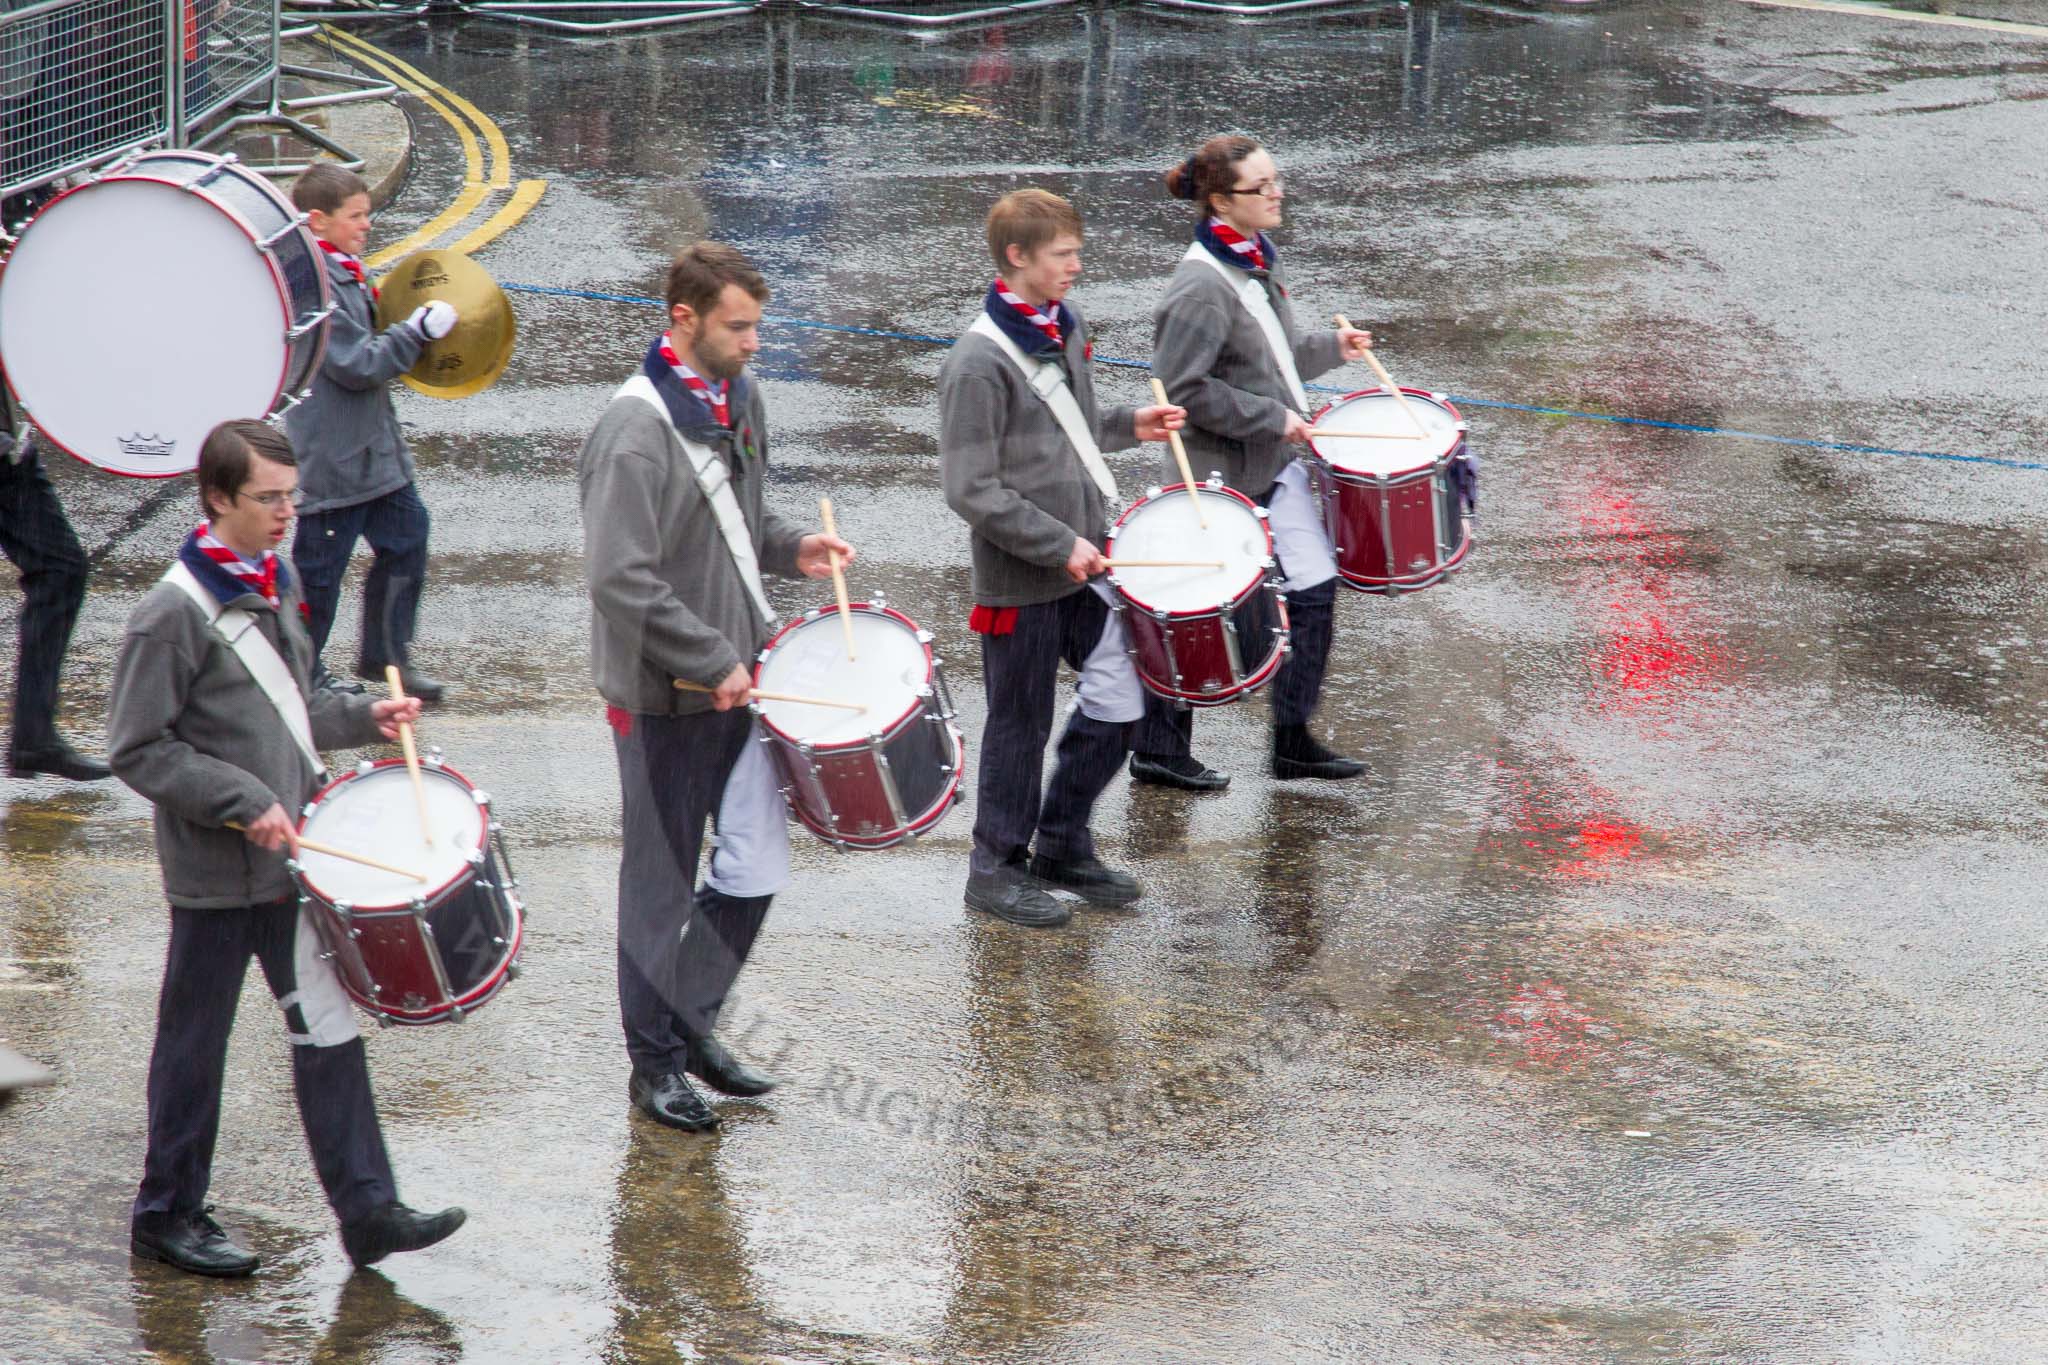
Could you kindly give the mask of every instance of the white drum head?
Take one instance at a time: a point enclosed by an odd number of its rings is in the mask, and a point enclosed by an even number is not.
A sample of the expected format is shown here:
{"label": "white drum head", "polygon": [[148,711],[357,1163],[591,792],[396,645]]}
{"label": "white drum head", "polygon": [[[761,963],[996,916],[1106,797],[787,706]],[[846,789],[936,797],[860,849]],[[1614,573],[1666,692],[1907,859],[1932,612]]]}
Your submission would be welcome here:
{"label": "white drum head", "polygon": [[147,478],[181,474],[196,468],[200,443],[220,420],[265,417],[279,394],[286,363],[286,301],[267,259],[236,220],[198,193],[153,181],[112,179],[84,186],[54,201],[29,224],[0,275],[0,346],[11,385],[37,425],[64,449],[108,471]]}
{"label": "white drum head", "polygon": [[485,815],[466,782],[431,767],[423,767],[421,773],[434,840],[427,844],[407,768],[395,764],[349,779],[335,787],[318,805],[302,831],[304,837],[423,874],[426,882],[306,850],[300,858],[302,880],[332,903],[347,902],[357,909],[402,906],[416,898],[429,899],[456,879],[469,864],[470,855],[482,847]]}
{"label": "white drum head", "polygon": [[1403,395],[1428,434],[1421,439],[1401,439],[1402,435],[1415,433],[1416,427],[1393,396],[1383,391],[1340,399],[1316,419],[1317,426],[1344,430],[1391,434],[1385,439],[1316,436],[1312,448],[1335,469],[1383,477],[1392,477],[1425,469],[1447,454],[1459,441],[1458,418],[1438,402],[1411,394]]}
{"label": "white drum head", "polygon": [[1263,576],[1272,556],[1270,537],[1254,510],[1235,497],[1201,489],[1201,511],[1208,524],[1205,530],[1186,491],[1176,490],[1145,499],[1133,507],[1112,535],[1111,559],[1221,560],[1222,568],[1176,567],[1157,568],[1117,566],[1112,578],[1129,598],[1147,607],[1178,613],[1212,610],[1232,602]]}
{"label": "white drum head", "polygon": [[860,704],[865,712],[769,700],[759,703],[763,719],[796,740],[822,745],[852,741],[885,731],[912,708],[920,690],[932,682],[928,656],[915,631],[890,615],[856,608],[852,614],[856,659],[848,660],[844,632],[836,609],[794,626],[773,646],[757,672],[758,689]]}

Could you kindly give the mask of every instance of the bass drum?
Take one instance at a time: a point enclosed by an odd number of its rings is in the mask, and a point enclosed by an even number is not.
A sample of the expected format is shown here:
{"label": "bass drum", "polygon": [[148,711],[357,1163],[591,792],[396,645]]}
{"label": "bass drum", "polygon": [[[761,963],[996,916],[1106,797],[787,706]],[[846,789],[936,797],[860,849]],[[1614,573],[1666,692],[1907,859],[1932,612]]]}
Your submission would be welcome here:
{"label": "bass drum", "polygon": [[170,477],[194,470],[204,437],[221,421],[268,416],[297,398],[311,382],[322,359],[333,302],[317,245],[288,199],[261,176],[225,156],[175,149],[134,155],[44,206],[28,223],[0,273],[0,354],[9,386],[34,425],[56,446],[102,470],[133,477]]}

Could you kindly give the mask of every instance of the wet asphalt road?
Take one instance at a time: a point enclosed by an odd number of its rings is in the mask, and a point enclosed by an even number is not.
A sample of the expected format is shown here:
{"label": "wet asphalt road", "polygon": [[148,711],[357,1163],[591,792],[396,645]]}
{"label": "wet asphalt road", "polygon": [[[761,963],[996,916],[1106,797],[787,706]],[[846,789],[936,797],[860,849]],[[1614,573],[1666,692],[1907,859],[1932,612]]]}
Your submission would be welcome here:
{"label": "wet asphalt road", "polygon": [[[141,1155],[143,1081],[164,932],[143,802],[120,787],[0,786],[0,1036],[63,1074],[0,1113],[0,1358],[11,1361],[1332,1360],[2020,1360],[2047,1355],[2040,840],[2048,734],[2041,712],[2048,471],[1841,452],[1465,405],[1485,471],[1479,549],[1457,581],[1398,601],[1346,598],[1323,722],[1376,770],[1345,787],[1277,786],[1263,775],[1264,701],[1204,717],[1199,752],[1237,777],[1221,798],[1113,788],[1099,812],[1104,853],[1146,881],[1142,906],[1039,933],[967,917],[959,902],[971,805],[914,849],[844,857],[798,835],[798,883],[778,903],[726,1032],[789,1079],[767,1103],[729,1103],[717,1138],[681,1138],[628,1114],[611,982],[617,798],[611,751],[587,673],[572,467],[578,443],[659,322],[650,308],[520,295],[521,352],[503,384],[459,405],[403,398],[436,524],[421,660],[462,687],[424,734],[495,795],[533,910],[526,976],[462,1026],[375,1035],[371,1062],[405,1195],[469,1206],[472,1224],[445,1247],[351,1278],[302,1149],[278,1029],[254,985],[235,1044],[215,1200],[268,1265],[254,1282],[208,1285],[129,1260],[122,1231]],[[1304,317],[1340,309],[1375,331],[1396,374],[1461,396],[2034,463],[2048,443],[2039,300],[2048,275],[2048,44],[1930,26],[1681,0],[1550,17],[1451,3],[1245,27],[1123,11],[922,39],[809,17],[581,45],[482,23],[367,34],[482,105],[510,135],[516,174],[551,182],[534,216],[481,258],[507,282],[646,294],[671,247],[712,232],[764,263],[779,316],[956,335],[986,283],[978,220],[995,193],[1032,182],[1073,197],[1091,224],[1081,299],[1107,357],[1147,353],[1150,309],[1186,238],[1156,175],[1208,132],[1243,125],[1270,143],[1290,179],[1286,250]],[[962,530],[935,489],[934,346],[778,326],[764,357],[780,506],[799,515],[827,492],[864,557],[854,580],[935,630],[971,744],[982,724]],[[66,725],[96,741],[119,624],[190,520],[182,501],[137,518],[148,488],[68,466],[55,472],[87,546],[107,545],[71,658]],[[378,233],[390,241],[453,197],[462,165],[445,130],[423,117],[420,167]],[[1105,368],[1106,397],[1136,402],[1141,374]],[[1151,464],[1114,457],[1128,488]]]}

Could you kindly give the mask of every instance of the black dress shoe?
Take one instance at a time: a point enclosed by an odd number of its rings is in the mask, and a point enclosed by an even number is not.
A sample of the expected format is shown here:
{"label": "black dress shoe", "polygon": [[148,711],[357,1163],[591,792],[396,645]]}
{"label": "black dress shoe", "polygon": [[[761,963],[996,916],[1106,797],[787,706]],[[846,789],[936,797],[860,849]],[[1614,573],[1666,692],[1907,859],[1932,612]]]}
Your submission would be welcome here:
{"label": "black dress shoe", "polygon": [[1135,782],[1197,792],[1221,791],[1227,788],[1231,780],[1229,776],[1211,769],[1189,755],[1153,756],[1133,753],[1129,767],[1130,775]]}
{"label": "black dress shoe", "polygon": [[1272,769],[1274,777],[1281,780],[1308,779],[1341,780],[1357,778],[1368,772],[1368,765],[1361,760],[1337,753],[1309,734],[1305,726],[1276,726],[1274,732]]}
{"label": "black dress shoe", "polygon": [[238,1278],[253,1274],[261,1260],[234,1243],[210,1215],[211,1205],[208,1210],[164,1225],[132,1224],[131,1229],[131,1250],[134,1255],[192,1273],[223,1278]]}
{"label": "black dress shoe", "polygon": [[456,1206],[431,1214],[421,1213],[396,1201],[382,1206],[342,1227],[342,1238],[345,1250],[356,1268],[367,1267],[394,1253],[417,1250],[439,1243],[460,1228],[466,1220],[466,1211]]}
{"label": "black dress shoe", "polygon": [[1143,893],[1141,885],[1130,875],[1107,867],[1094,857],[1077,860],[1058,860],[1035,854],[1029,867],[1032,877],[1043,883],[1075,892],[1091,904],[1110,906],[1124,906],[1139,899]]}
{"label": "black dress shoe", "polygon": [[324,664],[317,663],[311,680],[314,688],[328,690],[347,695],[363,695],[366,691],[365,685],[360,681],[340,678],[329,671]]}
{"label": "black dress shoe", "polygon": [[968,908],[992,914],[1008,922],[1028,927],[1054,927],[1067,923],[1071,917],[1071,910],[1026,877],[1021,868],[1005,867],[992,874],[969,874],[964,899]]}
{"label": "black dress shoe", "polygon": [[669,1073],[657,1076],[644,1076],[636,1071],[629,1082],[629,1094],[635,1106],[652,1119],[667,1126],[687,1131],[702,1131],[717,1127],[718,1116],[681,1073]]}
{"label": "black dress shoe", "polygon": [[96,781],[111,777],[111,770],[105,763],[83,756],[67,742],[60,738],[43,744],[27,748],[9,748],[8,763],[10,777],[31,778],[38,774],[46,774],[75,781]]}
{"label": "black dress shoe", "polygon": [[[415,671],[408,666],[401,665],[399,670],[401,687],[408,696],[414,697],[427,704],[439,703],[443,699],[449,685],[439,680]],[[384,666],[359,662],[357,670],[359,676],[381,685],[386,683]]]}
{"label": "black dress shoe", "polygon": [[748,1066],[736,1058],[713,1037],[689,1042],[686,1051],[686,1067],[688,1072],[724,1094],[741,1097],[752,1097],[765,1094],[775,1089],[778,1083],[774,1077]]}

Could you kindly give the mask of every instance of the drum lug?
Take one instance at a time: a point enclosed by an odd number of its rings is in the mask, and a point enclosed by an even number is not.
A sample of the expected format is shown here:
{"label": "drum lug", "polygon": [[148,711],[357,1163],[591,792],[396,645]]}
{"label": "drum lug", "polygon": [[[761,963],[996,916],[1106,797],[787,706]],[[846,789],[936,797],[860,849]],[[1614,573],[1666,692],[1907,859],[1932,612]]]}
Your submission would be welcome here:
{"label": "drum lug", "polygon": [[870,598],[868,604],[877,609],[886,610],[888,605],[886,595],[878,592]]}
{"label": "drum lug", "polygon": [[465,1016],[465,1011],[460,1005],[451,1005],[448,1012],[448,1018],[453,1022],[461,1022]]}
{"label": "drum lug", "polygon": [[1268,509],[1255,506],[1253,510],[1255,516],[1261,523],[1266,522],[1271,518]]}
{"label": "drum lug", "polygon": [[930,631],[920,628],[915,632],[915,637],[920,644],[928,646],[933,642],[935,637]]}
{"label": "drum lug", "polygon": [[803,623],[807,624],[815,621],[822,616],[822,609],[818,608],[812,608],[804,613],[801,619]]}
{"label": "drum lug", "polygon": [[1211,490],[1220,491],[1223,486],[1223,480],[1220,471],[1212,470],[1205,481],[1205,487]]}
{"label": "drum lug", "polygon": [[438,745],[429,747],[422,759],[423,762],[432,767],[439,768],[444,765],[444,754],[442,749]]}
{"label": "drum lug", "polygon": [[257,243],[259,250],[265,251],[303,228],[309,221],[309,215],[301,212],[287,224],[269,236],[262,239]]}
{"label": "drum lug", "polygon": [[1145,495],[1146,499],[1154,499],[1160,496],[1164,490],[1160,485],[1154,484],[1147,487]]}
{"label": "drum lug", "polygon": [[515,960],[507,963],[506,972],[508,980],[517,980],[522,973],[522,964]]}
{"label": "drum lug", "polygon": [[487,809],[490,804],[490,799],[487,793],[479,789],[473,792],[473,798],[476,805],[481,809]]}
{"label": "drum lug", "polygon": [[[364,759],[357,763],[355,770],[357,776],[366,776],[374,770],[375,766],[374,760]],[[307,812],[311,811],[310,805]]]}
{"label": "drum lug", "polygon": [[195,192],[227,172],[230,166],[238,164],[239,160],[237,155],[230,153],[222,156],[218,162],[193,180],[184,183],[181,187],[188,192]]}
{"label": "drum lug", "polygon": [[[373,1013],[377,1023],[380,1028],[388,1028],[393,1025],[394,1021],[390,1015],[380,1011]],[[373,993],[376,988],[372,987]]]}
{"label": "drum lug", "polygon": [[336,310],[335,304],[303,318],[288,328],[285,335],[287,341],[295,341],[325,324]]}

